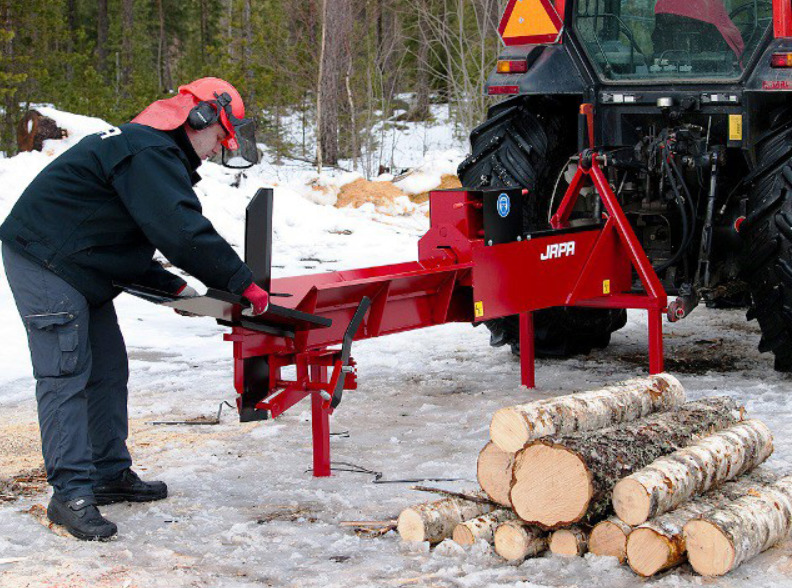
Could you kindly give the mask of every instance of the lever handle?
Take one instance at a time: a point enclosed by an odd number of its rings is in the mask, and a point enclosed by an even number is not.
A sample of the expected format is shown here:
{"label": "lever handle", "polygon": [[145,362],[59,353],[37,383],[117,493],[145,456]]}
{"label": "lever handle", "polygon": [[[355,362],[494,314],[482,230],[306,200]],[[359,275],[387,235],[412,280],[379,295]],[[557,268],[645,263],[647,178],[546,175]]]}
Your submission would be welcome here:
{"label": "lever handle", "polygon": [[344,334],[341,353],[341,370],[335,386],[330,404],[331,408],[336,408],[340,403],[342,399],[345,377],[352,369],[349,365],[349,361],[351,353],[351,346],[355,336],[371,303],[370,299],[364,296],[359,304],[357,309]]}

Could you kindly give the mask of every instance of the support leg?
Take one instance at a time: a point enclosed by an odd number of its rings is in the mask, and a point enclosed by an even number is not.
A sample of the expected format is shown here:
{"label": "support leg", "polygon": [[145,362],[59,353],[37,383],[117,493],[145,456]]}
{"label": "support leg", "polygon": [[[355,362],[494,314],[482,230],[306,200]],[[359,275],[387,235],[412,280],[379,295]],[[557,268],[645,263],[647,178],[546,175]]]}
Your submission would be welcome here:
{"label": "support leg", "polygon": [[[323,409],[321,398],[317,393],[311,394],[312,412],[313,458],[313,477],[326,477],[331,475],[330,462],[330,436],[329,413]],[[321,366],[310,366],[311,381],[327,381],[327,367]]]}
{"label": "support leg", "polygon": [[664,370],[662,325],[663,313],[662,309],[648,309],[649,370],[650,375],[659,373]]}
{"label": "support leg", "polygon": [[521,380],[521,384],[529,388],[535,388],[535,360],[534,337],[533,315],[531,311],[519,314],[520,350]]}

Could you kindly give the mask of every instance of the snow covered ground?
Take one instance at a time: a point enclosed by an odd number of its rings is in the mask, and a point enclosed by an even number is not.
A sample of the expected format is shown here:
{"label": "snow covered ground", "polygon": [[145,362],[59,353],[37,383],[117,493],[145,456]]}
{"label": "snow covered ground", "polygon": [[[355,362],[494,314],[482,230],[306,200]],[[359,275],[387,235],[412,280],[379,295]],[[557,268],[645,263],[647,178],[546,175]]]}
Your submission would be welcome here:
{"label": "snow covered ground", "polygon": [[[375,483],[373,474],[338,472],[328,480],[311,478],[310,410],[306,402],[274,422],[239,424],[229,410],[217,426],[155,426],[149,422],[214,415],[221,400],[234,401],[230,344],[222,341],[223,330],[208,319],[189,319],[123,295],[116,304],[130,353],[132,373],[130,384],[131,448],[140,473],[168,481],[172,495],[166,501],[140,505],[110,505],[102,511],[121,528],[117,540],[107,544],[84,543],[50,533],[24,510],[48,500],[46,493],[0,504],[0,587],[44,586],[73,587],[434,586],[444,587],[541,586],[623,587],[644,582],[609,558],[535,558],[517,566],[504,564],[482,544],[465,551],[449,541],[430,551],[427,545],[404,546],[394,533],[375,539],[358,537],[339,521],[393,519],[404,507],[432,497],[409,490],[411,483]],[[333,459],[382,473],[382,480],[458,478],[438,485],[460,489],[474,486],[476,455],[487,440],[489,419],[494,409],[519,400],[570,393],[631,377],[646,371],[645,317],[637,311],[605,350],[565,361],[539,361],[535,392],[518,388],[518,363],[506,349],[490,349],[486,329],[451,325],[357,343],[353,353],[359,364],[359,390],[348,393],[332,420],[334,432]],[[331,173],[318,179],[306,165],[276,165],[267,160],[242,176],[207,163],[198,189],[207,213],[224,236],[240,247],[245,203],[259,186],[275,186],[275,276],[294,275],[416,259],[416,240],[428,226],[424,207],[405,199],[390,210],[334,208],[334,191],[355,176]],[[683,322],[666,326],[667,364],[694,397],[728,393],[747,405],[748,414],[765,420],[777,436],[771,467],[792,472],[792,403],[789,377],[773,372],[771,357],[757,353],[758,327],[744,320],[744,312],[700,309]],[[0,442],[18,448],[0,461],[0,479],[38,464],[33,387],[24,334],[4,277],[0,281]],[[684,567],[647,583],[659,586],[792,586],[792,542],[787,541],[719,580],[703,580]],[[80,135],[105,128],[105,123],[45,109],[73,134],[66,143],[48,143],[46,151],[0,160],[0,219],[33,176]],[[465,147],[455,144],[439,119],[431,149],[423,153],[420,130],[403,134],[398,167],[423,166],[404,189],[411,193],[426,189],[460,160]]]}

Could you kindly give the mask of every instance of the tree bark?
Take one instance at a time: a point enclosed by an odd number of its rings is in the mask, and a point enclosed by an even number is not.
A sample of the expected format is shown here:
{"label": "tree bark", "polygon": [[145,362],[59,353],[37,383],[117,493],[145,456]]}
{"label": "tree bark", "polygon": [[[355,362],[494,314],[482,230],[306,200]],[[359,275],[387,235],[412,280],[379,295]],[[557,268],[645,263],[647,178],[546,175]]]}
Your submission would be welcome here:
{"label": "tree bark", "polygon": [[417,12],[418,33],[416,41],[418,45],[416,56],[417,64],[415,102],[409,120],[418,121],[428,120],[430,116],[430,67],[429,60],[430,52],[429,25],[426,21],[429,13],[426,4],[426,0],[415,0],[420,8]]}
{"label": "tree bark", "polygon": [[648,577],[675,566],[683,563],[686,557],[686,542],[683,535],[683,527],[689,521],[713,509],[727,505],[732,501],[755,491],[764,484],[772,482],[778,477],[769,472],[757,470],[749,475],[724,484],[720,487],[702,496],[689,501],[683,506],[636,527],[627,539],[627,557],[630,567],[641,576]]}
{"label": "tree bark", "polygon": [[509,496],[514,460],[514,453],[504,452],[490,441],[480,452],[477,462],[477,479],[482,489],[491,500],[504,506],[511,507]]}
{"label": "tree bark", "polygon": [[559,529],[553,532],[550,537],[549,546],[550,552],[556,555],[569,556],[575,557],[584,555],[588,549],[589,532],[585,528],[576,525],[563,529]]}
{"label": "tree bark", "polygon": [[98,71],[103,74],[107,74],[107,68],[108,50],[107,45],[109,28],[108,11],[108,4],[107,0],[98,0],[97,5],[97,40],[96,44],[97,58],[97,63]]}
{"label": "tree bark", "polygon": [[348,58],[345,41],[351,33],[352,25],[351,0],[333,0],[333,2],[325,2],[323,12],[323,36],[320,68],[318,110],[322,113],[318,125],[318,140],[323,163],[333,165],[338,164],[339,152],[338,132],[339,128],[339,112],[342,99],[342,79],[345,72]]}
{"label": "tree bark", "polygon": [[628,524],[635,526],[675,508],[693,496],[701,494],[756,467],[768,458],[773,450],[773,436],[767,426],[759,420],[751,419],[709,436],[671,454],[660,458],[646,467],[619,481],[613,490],[613,504],[616,515]]}
{"label": "tree bark", "polygon": [[665,410],[682,404],[685,400],[684,390],[676,378],[667,373],[653,376],[638,378],[597,390],[537,401],[522,405],[503,408],[495,412],[490,427],[490,438],[502,451],[515,452],[523,448],[526,443],[543,436],[598,429],[643,417],[653,412]]}
{"label": "tree bark", "polygon": [[513,520],[499,525],[494,533],[494,547],[497,554],[509,561],[520,561],[538,555],[546,550],[548,545],[548,534],[536,527],[530,526],[521,521]]}
{"label": "tree bark", "polygon": [[741,564],[783,540],[788,536],[792,527],[792,476],[787,476],[772,484],[756,488],[751,492],[725,506],[709,511],[698,519],[688,522],[684,527],[684,535],[690,563],[695,571],[705,576],[719,576],[727,573]]}
{"label": "tree bark", "polygon": [[510,497],[513,507],[521,519],[546,529],[556,529],[580,521],[593,524],[605,517],[610,509],[610,494],[618,480],[647,465],[662,455],[666,455],[686,445],[698,436],[722,429],[738,421],[741,415],[736,402],[728,397],[715,397],[687,403],[673,410],[598,431],[546,437],[528,445],[516,455]]}
{"label": "tree bark", "polygon": [[623,522],[617,517],[613,516],[596,524],[593,528],[589,538],[589,551],[594,554],[600,556],[612,556],[617,558],[620,564],[626,562],[626,546],[628,537],[632,531],[632,527]]}
{"label": "tree bark", "polygon": [[451,536],[456,526],[460,523],[490,512],[495,509],[495,505],[474,502],[458,498],[452,497],[437,501],[418,505],[404,510],[398,518],[397,529],[403,541],[427,541],[431,543],[436,543]]}
{"label": "tree bark", "polygon": [[501,523],[515,519],[516,515],[511,510],[501,509],[482,515],[470,520],[459,523],[454,529],[452,537],[455,542],[461,545],[471,545],[478,540],[482,539],[489,543],[493,543],[494,531]]}
{"label": "tree bark", "polygon": [[121,53],[121,91],[124,96],[128,96],[131,94],[132,76],[134,56],[133,54],[134,48],[133,40],[134,38],[134,0],[123,0],[122,5],[122,46]]}

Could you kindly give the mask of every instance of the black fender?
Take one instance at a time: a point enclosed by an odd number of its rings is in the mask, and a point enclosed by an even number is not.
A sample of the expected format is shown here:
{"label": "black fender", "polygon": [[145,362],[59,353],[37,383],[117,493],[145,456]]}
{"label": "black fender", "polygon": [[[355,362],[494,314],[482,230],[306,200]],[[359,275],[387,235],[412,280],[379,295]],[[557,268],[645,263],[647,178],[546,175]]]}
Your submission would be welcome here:
{"label": "black fender", "polygon": [[564,43],[549,45],[524,45],[504,48],[498,59],[528,59],[528,72],[521,74],[500,74],[493,70],[485,85],[485,94],[497,94],[497,92],[490,92],[490,88],[498,86],[517,86],[521,95],[556,95],[560,94],[573,95],[583,95],[587,89],[583,78],[569,53],[569,49]]}

